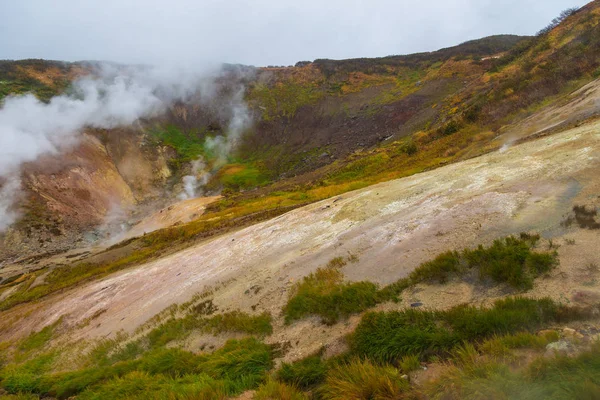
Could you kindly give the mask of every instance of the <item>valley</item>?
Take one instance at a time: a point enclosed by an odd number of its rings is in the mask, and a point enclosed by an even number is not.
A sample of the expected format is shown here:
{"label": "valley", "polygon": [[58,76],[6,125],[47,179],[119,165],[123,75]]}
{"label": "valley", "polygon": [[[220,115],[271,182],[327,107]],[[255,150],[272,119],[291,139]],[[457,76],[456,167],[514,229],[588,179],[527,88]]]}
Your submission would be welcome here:
{"label": "valley", "polygon": [[[0,134],[21,135],[24,145],[13,146],[0,163],[0,399],[289,399],[600,399],[600,174],[600,0],[576,9],[569,9],[535,36],[496,35],[432,52],[372,58],[303,61],[293,66],[256,67],[226,64],[201,75],[110,63],[33,60],[0,61]],[[18,112],[23,107],[38,119]]]}

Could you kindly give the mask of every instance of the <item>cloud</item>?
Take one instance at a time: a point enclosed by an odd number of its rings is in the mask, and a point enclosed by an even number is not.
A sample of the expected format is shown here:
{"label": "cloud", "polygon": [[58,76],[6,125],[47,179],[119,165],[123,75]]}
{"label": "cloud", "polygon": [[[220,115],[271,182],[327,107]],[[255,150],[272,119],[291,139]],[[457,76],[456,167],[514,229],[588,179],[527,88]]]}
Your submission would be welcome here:
{"label": "cloud", "polygon": [[433,0],[423,2],[408,0],[307,0],[303,1],[275,0],[168,0],[20,0],[0,2],[0,15],[4,16],[0,29],[0,58],[44,58],[66,60],[98,59],[123,62],[188,63],[208,60],[261,66],[269,64],[286,65],[305,59],[380,56],[433,50],[484,36],[502,33],[533,34],[544,26],[563,9],[586,4],[585,0]]}

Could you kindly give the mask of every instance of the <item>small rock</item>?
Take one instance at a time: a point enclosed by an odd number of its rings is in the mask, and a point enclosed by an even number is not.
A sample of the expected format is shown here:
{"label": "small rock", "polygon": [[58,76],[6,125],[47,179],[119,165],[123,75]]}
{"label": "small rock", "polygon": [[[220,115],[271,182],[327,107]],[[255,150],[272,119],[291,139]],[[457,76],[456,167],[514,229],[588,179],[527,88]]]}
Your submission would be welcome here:
{"label": "small rock", "polygon": [[401,378],[401,379],[409,381],[409,376],[405,374],[406,375],[402,375]]}
{"label": "small rock", "polygon": [[576,331],[577,330],[571,328],[565,327],[562,331],[563,335],[567,338],[570,338],[581,339],[585,336],[580,333]]}
{"label": "small rock", "polygon": [[550,356],[559,353],[567,354],[575,352],[574,351],[574,347],[572,344],[565,340],[561,340],[556,342],[551,343],[546,346],[546,356]]}

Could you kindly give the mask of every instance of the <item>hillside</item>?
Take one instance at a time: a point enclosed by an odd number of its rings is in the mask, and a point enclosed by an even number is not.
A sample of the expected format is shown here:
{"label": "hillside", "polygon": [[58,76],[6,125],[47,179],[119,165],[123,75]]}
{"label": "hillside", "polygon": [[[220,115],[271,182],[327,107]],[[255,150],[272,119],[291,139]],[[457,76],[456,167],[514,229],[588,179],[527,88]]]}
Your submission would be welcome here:
{"label": "hillside", "polygon": [[[99,103],[106,101],[117,122],[96,121],[106,108],[92,108],[88,123],[62,143],[19,165],[18,173],[0,175],[0,212],[17,216],[0,237],[0,398],[313,399],[559,399],[600,398],[600,320],[599,247],[600,211],[600,0],[568,11],[534,37],[492,36],[433,52],[366,59],[302,61],[291,67],[226,65],[199,80],[182,72],[172,94],[165,85],[146,92],[147,66],[37,60],[0,61],[0,99],[5,107],[30,92],[37,110],[72,101],[78,108],[89,82],[99,85]],[[123,88],[103,84],[107,70],[110,80],[124,72],[137,93],[164,101],[167,106],[133,119],[103,95]],[[21,188],[11,204],[3,197],[16,176]]]}

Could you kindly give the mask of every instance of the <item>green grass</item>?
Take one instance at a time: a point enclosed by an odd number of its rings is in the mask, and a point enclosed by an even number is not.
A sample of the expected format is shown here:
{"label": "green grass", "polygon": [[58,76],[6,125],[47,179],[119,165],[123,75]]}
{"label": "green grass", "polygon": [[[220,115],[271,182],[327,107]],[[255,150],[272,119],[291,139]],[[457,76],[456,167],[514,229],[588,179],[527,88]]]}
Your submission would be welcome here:
{"label": "green grass", "polygon": [[272,353],[271,347],[252,338],[240,340],[230,340],[220,349],[209,355],[198,355],[178,349],[158,349],[145,353],[140,359],[121,362],[108,366],[96,366],[72,372],[53,374],[48,373],[53,358],[37,359],[18,366],[13,366],[3,369],[1,377],[1,387],[11,394],[28,393],[64,399],[73,396],[83,399],[132,398],[194,398],[219,399],[238,394],[245,390],[256,388],[263,382],[267,372],[273,368]]}
{"label": "green grass", "polygon": [[420,370],[421,368],[421,363],[418,355],[408,355],[401,358],[399,362],[399,367],[402,372],[406,374],[410,372]]}
{"label": "green grass", "polygon": [[236,332],[259,336],[264,336],[272,334],[271,315],[267,312],[254,316],[238,311],[233,311],[222,314],[215,315],[207,318],[191,314],[181,318],[172,318],[161,324],[149,332],[146,336],[151,348],[156,348],[164,346],[173,341],[180,340],[185,338],[194,331],[217,334],[224,332]]}
{"label": "green grass", "polygon": [[341,269],[348,262],[344,258],[338,257],[331,260],[325,268],[320,268],[304,278],[292,288],[288,301],[283,310],[286,324],[313,315],[319,315],[325,324],[333,324],[350,315],[364,311],[382,302],[393,300],[397,300],[402,291],[411,286],[423,282],[446,283],[452,276],[463,276],[469,271],[478,271],[481,280],[489,279],[498,284],[507,284],[516,289],[524,290],[532,288],[535,277],[548,272],[557,265],[557,253],[535,253],[532,249],[539,237],[523,234],[520,238],[510,237],[494,241],[488,248],[481,246],[474,250],[466,249],[461,252],[455,251],[444,252],[431,261],[423,263],[407,277],[380,289],[376,284],[369,282],[344,282]]}
{"label": "green grass", "polygon": [[407,393],[410,389],[408,381],[401,379],[398,370],[392,367],[375,365],[367,361],[355,360],[345,364],[341,364],[332,369],[328,375],[325,382],[318,390],[319,398],[326,400],[343,400],[347,399],[364,400],[378,399],[379,400],[391,400],[403,398],[403,394]]}
{"label": "green grass", "polygon": [[293,287],[288,301],[283,310],[285,317],[285,322],[289,323],[313,315],[321,316],[323,323],[330,325],[352,314],[360,312],[372,307],[386,299],[380,290],[376,284],[369,282],[364,282],[343,283],[343,273],[338,269],[346,262],[337,258],[330,261],[326,268],[319,268]]}
{"label": "green grass", "polygon": [[427,388],[426,393],[430,398],[437,399],[459,400],[492,399],[514,399],[527,400],[542,399],[561,400],[598,399],[600,395],[600,347],[597,343],[590,350],[573,357],[566,356],[542,357],[535,360],[526,367],[517,370],[492,358],[481,357],[473,348],[463,354],[472,353],[456,361],[455,365]]}
{"label": "green grass", "polygon": [[303,393],[293,386],[270,379],[268,381],[260,386],[254,395],[253,399],[256,400],[308,400],[309,396]]}
{"label": "green grass", "polygon": [[327,363],[323,361],[320,355],[313,355],[292,363],[283,363],[277,373],[277,379],[287,384],[303,389],[308,389],[322,383],[327,375],[328,367]]}
{"label": "green grass", "polygon": [[479,348],[480,351],[488,355],[499,357],[509,356],[514,349],[529,349],[542,350],[550,343],[560,339],[560,335],[555,331],[551,331],[544,335],[538,335],[527,332],[521,332],[514,334],[499,336],[495,336],[482,342]]}
{"label": "green grass", "polygon": [[433,260],[422,264],[411,273],[409,277],[412,282],[416,283],[425,281],[443,283],[447,282],[452,275],[462,273],[465,269],[464,265],[461,265],[460,253],[453,251],[449,251],[439,255]]}
{"label": "green grass", "polygon": [[505,283],[516,289],[524,290],[531,289],[535,278],[552,270],[558,263],[556,253],[540,253],[532,251],[539,237],[522,234],[520,238],[511,237],[495,240],[492,245],[488,247],[480,246],[474,250],[466,249],[461,252],[453,251],[442,253],[433,260],[423,264],[410,274],[410,283],[431,282],[444,283],[454,276],[461,276],[471,270],[477,270],[482,281],[488,279],[496,283]]}
{"label": "green grass", "polygon": [[83,392],[76,398],[86,400],[123,399],[138,399],[142,400],[149,399],[194,399],[217,400],[225,399],[230,395],[238,392],[230,390],[227,383],[215,380],[204,374],[186,376],[177,378],[166,377],[159,375],[152,375],[144,372],[134,371],[122,377],[109,381],[94,389]]}
{"label": "green grass", "polygon": [[52,339],[56,326],[61,323],[61,319],[55,323],[51,325],[47,326],[38,332],[33,332],[19,343],[18,349],[23,352],[27,352],[40,349],[42,348]]}
{"label": "green grass", "polygon": [[218,181],[227,189],[236,191],[252,189],[263,186],[268,183],[270,183],[270,180],[264,169],[250,163],[239,163],[235,164],[229,164],[223,167],[218,175]]}
{"label": "green grass", "polygon": [[262,84],[256,84],[250,90],[248,96],[250,101],[256,102],[261,106],[263,120],[270,121],[280,118],[292,118],[300,107],[317,102],[324,94],[317,86],[315,82],[295,82],[292,80],[286,80],[269,86]]}
{"label": "green grass", "polygon": [[433,356],[447,356],[452,349],[464,341],[479,342],[491,337],[525,331],[532,331],[550,323],[567,321],[586,318],[587,314],[578,309],[559,305],[548,299],[508,298],[496,301],[492,308],[481,308],[470,306],[459,306],[446,311],[438,312],[412,309],[392,312],[370,312],[364,315],[360,323],[350,338],[351,349],[354,354],[380,362],[399,362],[404,356],[417,355],[423,360]]}
{"label": "green grass", "polygon": [[172,148],[177,152],[178,156],[177,162],[179,165],[196,159],[205,153],[204,144],[206,133],[200,132],[190,132],[186,133],[176,126],[172,125],[169,125],[161,129],[156,129],[151,131],[151,134],[155,139]]}

